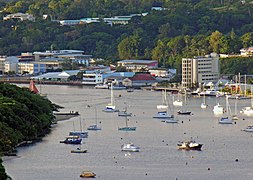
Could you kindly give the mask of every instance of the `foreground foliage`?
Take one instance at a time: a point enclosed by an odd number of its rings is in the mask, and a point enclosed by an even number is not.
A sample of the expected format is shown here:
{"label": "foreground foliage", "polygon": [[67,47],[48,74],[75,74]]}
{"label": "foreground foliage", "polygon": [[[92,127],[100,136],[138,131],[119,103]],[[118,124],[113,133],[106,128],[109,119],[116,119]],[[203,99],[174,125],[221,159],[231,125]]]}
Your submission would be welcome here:
{"label": "foreground foliage", "polygon": [[[48,100],[44,98],[39,95],[31,93],[28,88],[21,88],[14,85],[0,83],[0,152],[8,152],[12,150],[20,143],[24,141],[32,141],[37,140],[46,134],[49,133],[51,124],[53,119],[53,112],[57,107]],[[4,171],[3,167],[0,167],[0,179],[5,179],[6,175]]]}

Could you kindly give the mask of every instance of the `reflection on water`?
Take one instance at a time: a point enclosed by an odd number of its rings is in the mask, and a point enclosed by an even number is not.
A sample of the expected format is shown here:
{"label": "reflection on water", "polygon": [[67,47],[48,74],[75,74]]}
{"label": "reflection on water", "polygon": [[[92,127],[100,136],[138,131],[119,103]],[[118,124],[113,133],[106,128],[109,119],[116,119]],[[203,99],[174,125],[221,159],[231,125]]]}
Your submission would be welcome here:
{"label": "reflection on water", "polygon": [[[237,102],[238,115],[239,119],[236,124],[228,125],[224,125],[218,124],[218,119],[225,114],[215,115],[212,110],[217,101],[225,108],[225,98],[219,96],[219,99],[209,97],[205,98],[208,105],[207,109],[201,109],[202,98],[190,97],[187,109],[191,111],[193,115],[176,115],[179,120],[177,124],[164,123],[159,120],[151,118],[157,112],[156,105],[161,103],[161,92],[136,90],[130,93],[124,90],[114,91],[117,109],[124,110],[126,104],[128,105],[127,111],[132,113],[131,121],[131,125],[136,126],[137,130],[133,132],[124,132],[118,131],[118,127],[125,123],[125,118],[118,117],[117,113],[106,113],[101,111],[110,101],[110,91],[101,89],[95,90],[91,87],[82,88],[78,87],[43,85],[43,91],[51,101],[65,107],[64,111],[79,111],[84,121],[85,128],[94,123],[96,119],[94,112],[96,107],[97,111],[97,119],[102,122],[98,124],[103,127],[101,131],[89,131],[89,137],[85,139],[82,147],[88,150],[87,154],[70,153],[74,145],[69,145],[58,143],[68,135],[69,131],[73,131],[73,122],[74,120],[76,130],[79,122],[79,116],[69,120],[60,122],[53,127],[52,133],[46,136],[42,142],[26,147],[19,148],[19,157],[5,159],[4,164],[9,175],[16,179],[22,180],[69,179],[79,179],[80,173],[84,170],[91,170],[97,174],[97,178],[104,179],[176,179],[180,180],[227,179],[253,179],[253,174],[252,169],[253,163],[252,148],[253,134],[241,131],[244,128],[249,125],[253,125],[252,117],[244,116],[238,112],[243,107],[250,105],[250,100],[241,100]],[[202,151],[185,151],[177,149],[177,142],[186,140],[192,138],[198,142],[203,144]],[[135,153],[126,153],[121,151],[121,145],[127,142],[132,142],[140,147],[142,151]],[[180,107],[171,108],[172,98],[170,95],[169,100],[171,113],[179,111]],[[230,100],[232,113],[235,109],[234,105],[234,100]]]}

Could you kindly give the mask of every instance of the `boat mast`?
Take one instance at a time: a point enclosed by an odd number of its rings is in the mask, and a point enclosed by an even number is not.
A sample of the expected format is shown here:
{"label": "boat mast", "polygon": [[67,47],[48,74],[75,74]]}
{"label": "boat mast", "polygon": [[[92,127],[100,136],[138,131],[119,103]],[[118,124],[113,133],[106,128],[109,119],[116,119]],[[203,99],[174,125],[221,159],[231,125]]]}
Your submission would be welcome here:
{"label": "boat mast", "polygon": [[245,75],[245,87],[244,94],[246,97],[246,82],[247,84],[246,79],[246,73]]}
{"label": "boat mast", "polygon": [[114,100],[113,95],[114,97],[113,92],[113,82],[111,82],[111,105],[114,105]]}

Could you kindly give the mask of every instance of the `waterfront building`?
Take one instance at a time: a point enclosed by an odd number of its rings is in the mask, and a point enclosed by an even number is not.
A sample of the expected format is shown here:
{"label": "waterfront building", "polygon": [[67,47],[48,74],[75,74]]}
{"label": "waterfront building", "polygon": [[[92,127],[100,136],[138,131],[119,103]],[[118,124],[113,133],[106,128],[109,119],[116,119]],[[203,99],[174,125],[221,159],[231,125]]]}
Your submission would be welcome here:
{"label": "waterfront building", "polygon": [[123,85],[127,87],[137,87],[150,86],[157,82],[156,81],[155,77],[154,77],[151,75],[147,73],[138,73],[136,74],[132,77],[128,78],[125,78],[123,81]]}
{"label": "waterfront building", "polygon": [[63,82],[64,81],[66,82],[70,76],[75,76],[81,71],[79,70],[66,70],[68,71],[56,72],[51,72],[47,73],[32,77],[31,79],[40,80],[46,80],[55,81],[59,81]]}
{"label": "waterfront building", "polygon": [[134,72],[139,72],[148,71],[149,69],[153,69],[158,68],[158,61],[156,60],[122,60],[117,62],[117,66],[121,66],[126,68],[127,71]]}
{"label": "waterfront building", "polygon": [[6,57],[4,63],[4,73],[7,73],[12,72],[17,73],[18,71],[18,66],[19,58],[18,58],[14,56],[8,56],[10,57]]}
{"label": "waterfront building", "polygon": [[182,87],[185,88],[190,88],[201,83],[201,84],[210,82],[214,82],[214,83],[218,81],[220,72],[219,65],[219,58],[218,54],[214,53],[210,53],[212,54],[204,56],[199,56],[192,58],[183,58],[182,61]]}

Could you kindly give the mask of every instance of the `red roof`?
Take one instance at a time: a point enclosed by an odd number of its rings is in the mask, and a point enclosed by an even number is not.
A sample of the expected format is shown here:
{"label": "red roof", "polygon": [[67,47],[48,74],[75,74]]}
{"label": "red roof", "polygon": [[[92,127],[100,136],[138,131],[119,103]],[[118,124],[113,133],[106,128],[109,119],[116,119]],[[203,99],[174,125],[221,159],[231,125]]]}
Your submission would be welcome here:
{"label": "red roof", "polygon": [[150,81],[155,80],[155,78],[149,74],[136,74],[136,75],[130,78],[129,79],[133,81],[141,80],[145,81],[150,80]]}

